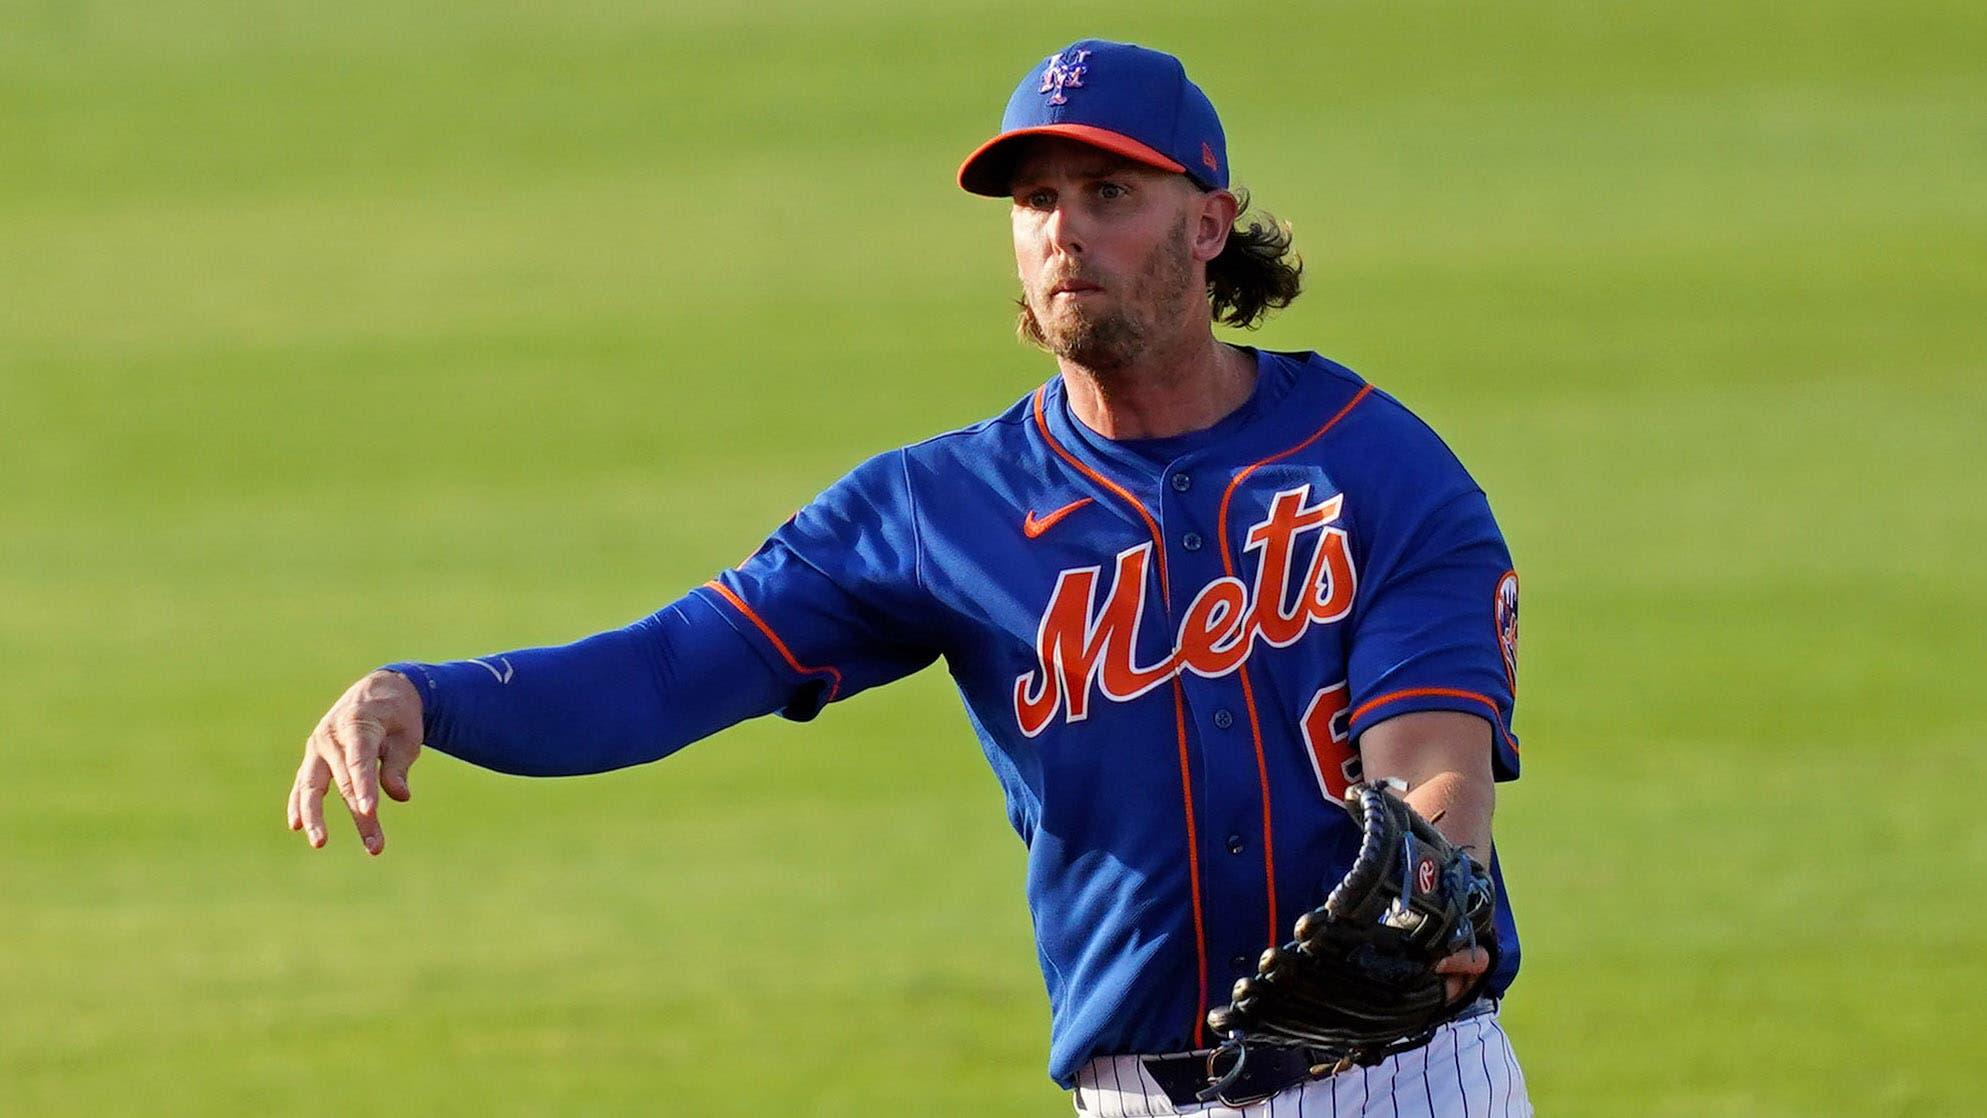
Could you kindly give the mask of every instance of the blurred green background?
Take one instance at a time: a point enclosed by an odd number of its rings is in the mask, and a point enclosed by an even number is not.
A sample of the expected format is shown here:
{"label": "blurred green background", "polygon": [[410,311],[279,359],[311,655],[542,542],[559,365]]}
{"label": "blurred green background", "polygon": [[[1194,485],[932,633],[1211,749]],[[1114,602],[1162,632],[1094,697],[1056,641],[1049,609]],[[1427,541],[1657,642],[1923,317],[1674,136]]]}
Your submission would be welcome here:
{"label": "blurred green background", "polygon": [[1310,288],[1259,340],[1341,358],[1430,418],[1488,488],[1524,571],[1524,780],[1503,790],[1498,829],[1528,953],[1505,1017],[1546,1114],[1965,1114],[1981,1107],[1987,834],[1982,825],[1987,522],[1987,9],[1977,3],[1086,4],[1036,11],[972,3],[0,3],[0,1113],[324,1113],[1059,1114],[1068,1103],[1044,1076],[1047,1016],[1021,895],[1022,855],[943,673],[932,671],[799,727],[764,719],[637,772],[533,783],[428,754],[375,862],[341,823],[316,855],[282,826],[283,800],[305,731],[352,677],[378,663],[559,641],[643,615],[747,552],[792,509],[866,455],[994,412],[1053,371],[1010,338],[1011,262],[1003,207],[958,193],[950,179],[1030,62],[1080,34],[1176,49],[1225,113],[1238,178],[1297,230]]}

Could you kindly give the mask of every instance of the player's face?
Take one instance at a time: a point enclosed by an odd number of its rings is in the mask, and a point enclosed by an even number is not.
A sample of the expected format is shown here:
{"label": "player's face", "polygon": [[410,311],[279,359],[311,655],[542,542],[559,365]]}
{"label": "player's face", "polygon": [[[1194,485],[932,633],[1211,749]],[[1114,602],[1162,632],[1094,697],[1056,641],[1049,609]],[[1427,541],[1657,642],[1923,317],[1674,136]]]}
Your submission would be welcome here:
{"label": "player's face", "polygon": [[1011,184],[1013,238],[1025,310],[1050,351],[1095,371],[1128,367],[1155,345],[1163,346],[1187,329],[1205,329],[1207,303],[1198,242],[1202,194],[1183,176],[1151,168],[1084,144],[1047,137],[1033,142],[1017,165]]}

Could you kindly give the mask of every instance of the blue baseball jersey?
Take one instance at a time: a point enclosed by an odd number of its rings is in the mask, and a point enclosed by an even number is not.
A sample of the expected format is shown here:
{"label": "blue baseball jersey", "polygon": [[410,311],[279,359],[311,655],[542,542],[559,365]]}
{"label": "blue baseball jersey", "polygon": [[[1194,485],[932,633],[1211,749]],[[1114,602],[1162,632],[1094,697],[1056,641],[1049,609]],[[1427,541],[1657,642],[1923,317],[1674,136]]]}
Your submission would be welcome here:
{"label": "blue baseball jersey", "polygon": [[[1171,439],[1114,442],[1090,431],[1071,415],[1059,377],[990,420],[869,459],[801,510],[743,563],[636,625],[567,646],[444,664],[397,664],[423,692],[430,745],[494,768],[537,773],[593,771],[652,759],[737,720],[770,711],[807,721],[829,704],[945,660],[1028,856],[1027,893],[1052,1012],[1050,1074],[1065,1087],[1092,1056],[1206,1047],[1205,1014],[1349,867],[1359,834],[1335,800],[1358,775],[1358,737],[1377,722],[1415,710],[1463,711],[1491,723],[1495,778],[1518,776],[1519,748],[1510,726],[1515,691],[1517,575],[1483,493],[1440,439],[1403,406],[1340,365],[1313,355],[1259,351],[1252,398],[1210,429]],[[1521,961],[1508,895],[1498,914],[1499,965],[1489,991],[1502,995]]]}

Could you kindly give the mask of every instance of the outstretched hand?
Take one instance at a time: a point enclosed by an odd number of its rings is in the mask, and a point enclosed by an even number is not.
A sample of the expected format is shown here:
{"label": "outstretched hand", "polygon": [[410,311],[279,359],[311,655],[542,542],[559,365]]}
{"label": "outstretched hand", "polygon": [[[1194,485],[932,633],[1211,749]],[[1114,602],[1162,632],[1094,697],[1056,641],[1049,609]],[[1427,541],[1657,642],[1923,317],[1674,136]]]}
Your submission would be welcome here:
{"label": "outstretched hand", "polygon": [[385,840],[378,816],[380,790],[401,803],[412,798],[407,772],[420,753],[423,730],[423,708],[419,693],[406,678],[395,672],[379,669],[353,684],[326,713],[305,742],[303,758],[289,794],[287,817],[290,830],[302,830],[313,849],[323,847],[327,837],[322,801],[334,785],[345,803],[367,852],[376,856],[383,851]]}

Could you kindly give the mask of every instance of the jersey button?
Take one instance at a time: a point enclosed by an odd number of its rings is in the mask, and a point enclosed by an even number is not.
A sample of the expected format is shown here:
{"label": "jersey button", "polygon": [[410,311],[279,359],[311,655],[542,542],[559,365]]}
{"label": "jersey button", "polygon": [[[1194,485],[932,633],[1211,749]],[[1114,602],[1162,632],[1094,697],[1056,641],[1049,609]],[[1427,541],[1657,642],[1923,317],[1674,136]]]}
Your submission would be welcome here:
{"label": "jersey button", "polygon": [[1254,970],[1251,959],[1248,955],[1238,954],[1230,959],[1231,968],[1239,973],[1248,973]]}
{"label": "jersey button", "polygon": [[1229,835],[1227,841],[1227,849],[1231,855],[1239,855],[1244,852],[1246,845],[1242,837],[1239,834]]}
{"label": "jersey button", "polygon": [[1191,479],[1187,473],[1175,473],[1171,476],[1170,483],[1175,492],[1186,492],[1191,486]]}
{"label": "jersey button", "polygon": [[1202,539],[1197,533],[1189,532],[1183,536],[1181,543],[1185,551],[1194,552],[1200,550],[1202,543]]}
{"label": "jersey button", "polygon": [[1219,709],[1211,716],[1215,726],[1220,729],[1229,729],[1233,723],[1233,717],[1230,711],[1223,709]]}

